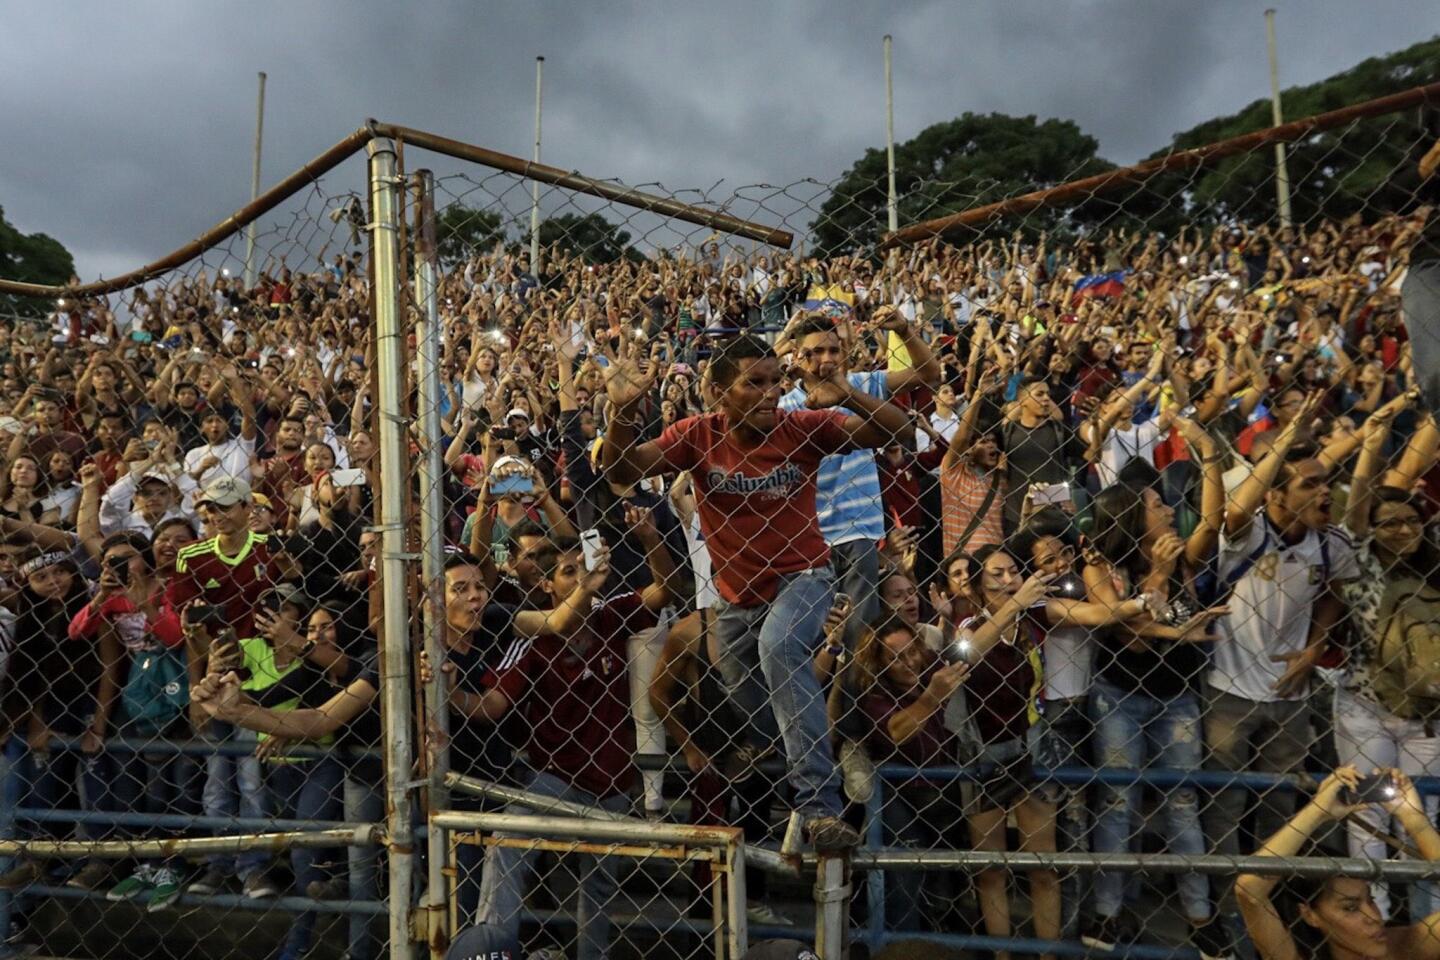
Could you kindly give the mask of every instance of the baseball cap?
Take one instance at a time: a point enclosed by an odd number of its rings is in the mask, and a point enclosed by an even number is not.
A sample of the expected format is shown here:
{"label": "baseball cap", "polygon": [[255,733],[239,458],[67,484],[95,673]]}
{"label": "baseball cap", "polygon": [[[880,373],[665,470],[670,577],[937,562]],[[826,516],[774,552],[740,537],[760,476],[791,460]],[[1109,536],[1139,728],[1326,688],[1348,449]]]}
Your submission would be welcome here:
{"label": "baseball cap", "polygon": [[812,948],[801,941],[790,939],[776,939],[762,941],[752,944],[744,955],[744,960],[820,960]]}
{"label": "baseball cap", "polygon": [[251,501],[252,492],[248,483],[236,477],[223,477],[212,482],[203,492],[202,496],[197,499],[197,505],[208,503],[216,506],[227,507]]}
{"label": "baseball cap", "polygon": [[273,504],[270,498],[263,494],[256,492],[252,492],[251,497],[251,501],[254,506],[259,508],[268,509],[273,511]]}
{"label": "baseball cap", "polygon": [[530,463],[523,458],[507,455],[497,459],[490,472],[492,476],[498,476],[505,470],[527,472],[531,469]]}
{"label": "baseball cap", "polygon": [[452,940],[446,955],[446,960],[521,960],[522,956],[517,938],[506,934],[497,927],[481,923],[460,931]]}
{"label": "baseball cap", "polygon": [[315,605],[315,601],[297,586],[289,583],[281,583],[264,592],[261,596],[262,600],[271,595],[278,597],[280,603],[293,605],[301,611],[302,616],[308,614]]}
{"label": "baseball cap", "polygon": [[153,470],[145,472],[140,478],[137,485],[142,485],[146,482],[151,481],[159,482],[168,486],[171,485],[172,481],[169,475],[159,470]]}
{"label": "baseball cap", "polygon": [[531,419],[530,415],[526,410],[519,408],[512,408],[506,415],[506,419],[518,417],[526,419],[527,421]]}

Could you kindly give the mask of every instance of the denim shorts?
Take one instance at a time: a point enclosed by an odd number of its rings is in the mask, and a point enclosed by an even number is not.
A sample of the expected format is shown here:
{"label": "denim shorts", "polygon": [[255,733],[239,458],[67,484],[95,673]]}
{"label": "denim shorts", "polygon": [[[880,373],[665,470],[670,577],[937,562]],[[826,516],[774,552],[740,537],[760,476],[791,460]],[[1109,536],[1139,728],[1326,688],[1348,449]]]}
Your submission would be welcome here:
{"label": "denim shorts", "polygon": [[985,745],[974,763],[985,768],[979,780],[962,782],[962,798],[966,816],[991,810],[1008,810],[1024,799],[1040,785],[1035,782],[1032,756],[1025,739],[1018,738]]}

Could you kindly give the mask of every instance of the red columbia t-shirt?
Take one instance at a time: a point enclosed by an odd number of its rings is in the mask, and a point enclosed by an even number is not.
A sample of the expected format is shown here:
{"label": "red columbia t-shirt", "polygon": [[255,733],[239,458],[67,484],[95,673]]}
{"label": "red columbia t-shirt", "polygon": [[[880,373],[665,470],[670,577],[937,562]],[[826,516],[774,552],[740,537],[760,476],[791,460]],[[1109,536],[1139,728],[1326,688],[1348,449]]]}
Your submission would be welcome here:
{"label": "red columbia t-shirt", "polygon": [[544,636],[534,639],[526,650],[506,656],[511,665],[485,677],[484,687],[497,687],[524,717],[530,732],[527,744],[529,761],[536,769],[549,772],[602,799],[629,790],[634,780],[635,727],[631,712],[627,662],[627,638],[656,624],[656,615],[646,608],[638,592],[614,597],[592,610],[579,630],[589,635],[583,653],[563,638]]}
{"label": "red columbia t-shirt", "polygon": [[851,445],[843,424],[846,416],[836,410],[777,412],[777,422],[758,447],[744,449],[729,438],[725,414],[716,413],[687,418],[667,428],[657,442],[665,462],[676,470],[691,470],[703,535],[713,563],[718,591],[725,601],[746,608],[770,602],[777,592],[777,576],[816,568],[829,562],[829,551],[820,531],[816,510],[816,470],[824,456],[850,451]]}

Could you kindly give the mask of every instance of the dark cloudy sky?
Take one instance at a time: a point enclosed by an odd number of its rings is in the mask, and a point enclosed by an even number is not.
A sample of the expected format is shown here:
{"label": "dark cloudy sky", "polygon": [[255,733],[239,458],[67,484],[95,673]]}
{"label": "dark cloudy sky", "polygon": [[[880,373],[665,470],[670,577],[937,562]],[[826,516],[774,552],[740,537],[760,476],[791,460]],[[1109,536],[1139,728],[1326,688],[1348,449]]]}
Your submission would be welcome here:
{"label": "dark cloudy sky", "polygon": [[[0,207],[22,230],[50,232],[74,252],[83,278],[115,274],[161,255],[248,201],[256,71],[269,72],[263,183],[272,183],[372,116],[528,156],[532,132],[534,55],[546,55],[544,161],[598,176],[676,188],[721,186],[715,197],[744,184],[834,178],[885,134],[880,37],[895,35],[896,139],[969,110],[1072,118],[1099,140],[1104,157],[1126,163],[1163,145],[1172,133],[1268,94],[1261,0],[988,0],[870,3],[843,1],[689,3],[245,2],[0,2],[0,104],[5,146],[0,152]],[[1306,83],[1440,32],[1440,8],[1431,0],[1278,0],[1282,85]]]}

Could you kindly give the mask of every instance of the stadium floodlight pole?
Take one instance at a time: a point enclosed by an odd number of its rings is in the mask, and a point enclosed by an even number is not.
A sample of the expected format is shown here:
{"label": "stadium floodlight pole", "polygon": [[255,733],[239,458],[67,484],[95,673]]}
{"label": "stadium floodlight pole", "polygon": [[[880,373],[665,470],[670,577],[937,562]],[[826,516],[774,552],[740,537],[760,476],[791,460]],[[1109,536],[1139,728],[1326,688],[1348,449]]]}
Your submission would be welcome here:
{"label": "stadium floodlight pole", "polygon": [[[1265,10],[1267,50],[1268,54],[1273,126],[1280,126],[1283,122],[1278,70],[1278,59],[1275,26],[1275,8]],[[1277,141],[1275,145],[1276,167],[1276,185],[1277,201],[1281,226],[1288,229],[1292,226],[1291,200],[1287,161],[1287,149],[1285,143]]]}
{"label": "stadium floodlight pole", "polygon": [[[258,75],[258,91],[256,124],[253,154],[251,203],[258,199],[260,188],[264,105],[267,74],[262,70]],[[247,232],[244,277],[247,290],[254,286],[254,273],[253,258],[256,235],[256,221],[252,219],[248,225]]]}
{"label": "stadium floodlight pole", "polygon": [[[443,491],[444,475],[440,413],[441,391],[439,370],[443,329],[439,300],[439,274],[434,202],[434,179],[431,171],[423,168],[412,175],[416,214],[414,272],[415,299],[420,308],[415,329],[419,425],[422,439],[418,467],[420,489],[419,518],[422,590],[426,602],[422,612],[423,645],[432,663],[443,663],[446,655],[443,644],[444,578]],[[427,834],[426,936],[432,960],[443,960],[448,945],[445,870],[448,852],[446,831],[436,829]],[[437,673],[423,691],[427,724],[433,724],[439,743],[431,753],[432,761],[428,771],[428,809],[432,812],[450,807],[446,775],[449,770],[449,714],[444,678]]]}
{"label": "stadium floodlight pole", "polygon": [[389,866],[389,956],[394,960],[414,960],[410,914],[413,867],[412,788],[413,737],[410,686],[409,554],[407,550],[408,430],[404,410],[406,366],[401,318],[399,262],[399,184],[395,141],[376,137],[367,144],[371,214],[372,303],[378,379],[378,432],[380,464],[380,583],[383,604],[380,667]]}
{"label": "stadium floodlight pole", "polygon": [[886,130],[888,183],[887,210],[888,231],[893,232],[898,229],[898,211],[895,168],[892,67],[892,35],[886,34],[883,39],[884,67],[886,98]]}
{"label": "stadium floodlight pole", "polygon": [[[541,270],[538,233],[539,223],[539,181],[532,178],[532,206],[530,224],[530,260],[531,272],[538,280]],[[536,63],[534,142],[532,158],[534,163],[539,165],[541,157],[541,132],[544,56],[536,56]]]}

